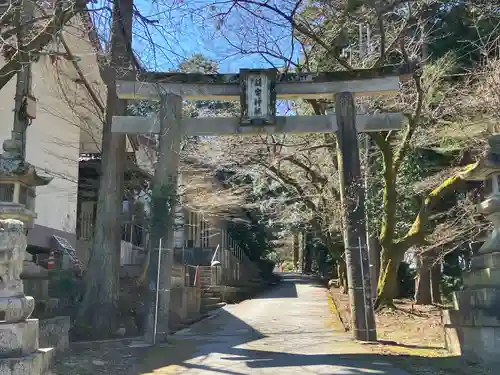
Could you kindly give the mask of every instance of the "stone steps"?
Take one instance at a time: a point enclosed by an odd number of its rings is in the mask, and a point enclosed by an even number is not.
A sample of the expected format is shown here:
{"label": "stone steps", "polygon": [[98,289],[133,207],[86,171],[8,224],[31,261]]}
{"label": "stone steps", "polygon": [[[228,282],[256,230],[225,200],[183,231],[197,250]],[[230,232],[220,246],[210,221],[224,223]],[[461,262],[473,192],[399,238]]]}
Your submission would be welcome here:
{"label": "stone steps", "polygon": [[207,297],[203,296],[201,299],[201,301],[202,305],[206,306],[207,305],[211,305],[216,304],[222,302],[221,298],[219,297]]}
{"label": "stone steps", "polygon": [[218,291],[211,288],[207,288],[202,290],[200,309],[201,314],[205,314],[218,308],[222,307],[226,304],[223,303],[221,295]]}

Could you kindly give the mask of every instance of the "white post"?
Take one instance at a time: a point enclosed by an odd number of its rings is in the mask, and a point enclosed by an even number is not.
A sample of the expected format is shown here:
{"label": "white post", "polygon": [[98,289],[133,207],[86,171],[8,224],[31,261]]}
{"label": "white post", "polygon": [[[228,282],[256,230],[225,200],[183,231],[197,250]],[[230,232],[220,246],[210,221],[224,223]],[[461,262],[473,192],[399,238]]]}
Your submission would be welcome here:
{"label": "white post", "polygon": [[153,342],[153,346],[156,342],[157,331],[158,315],[159,293],[160,283],[160,272],[161,264],[162,240],[161,237],[159,241],[158,256],[158,265],[156,289],[155,318],[154,327]]}

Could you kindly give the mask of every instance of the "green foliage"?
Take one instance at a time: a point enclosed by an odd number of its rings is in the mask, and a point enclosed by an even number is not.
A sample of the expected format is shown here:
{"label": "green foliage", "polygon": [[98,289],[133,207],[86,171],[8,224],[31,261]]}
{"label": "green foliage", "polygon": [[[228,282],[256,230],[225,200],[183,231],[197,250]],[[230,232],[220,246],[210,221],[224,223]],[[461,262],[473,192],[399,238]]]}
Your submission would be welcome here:
{"label": "green foliage", "polygon": [[191,57],[186,59],[179,64],[178,71],[184,73],[193,73],[210,74],[214,74],[218,73],[219,69],[219,65],[214,61],[210,59],[199,53],[194,53]]}
{"label": "green foliage", "polygon": [[68,270],[54,270],[49,273],[49,282],[51,294],[51,297],[58,298],[64,301],[68,302],[73,303],[80,300],[83,296],[84,288],[84,282],[82,278],[77,276],[74,271]]}
{"label": "green foliage", "polygon": [[[396,235],[401,236],[409,230],[420,207],[420,198],[414,190],[414,185],[432,173],[429,168],[430,164],[419,155],[415,150],[411,150],[405,157],[402,162],[397,178],[398,198],[396,216]],[[377,234],[381,224],[381,219],[383,215],[382,207],[383,197],[383,167],[381,158],[375,159],[375,174],[370,180],[370,197],[366,202],[366,207],[373,235]]]}
{"label": "green foliage", "polygon": [[449,0],[444,2],[435,2],[429,8],[427,13],[432,19],[432,29],[429,46],[429,51],[433,59],[439,58],[452,51],[457,57],[457,61],[462,69],[467,69],[472,67],[476,63],[482,60],[486,56],[494,56],[495,52],[489,44],[500,36],[500,31],[498,25],[500,18],[500,14],[488,6],[486,2],[478,1],[461,1]]}
{"label": "green foliage", "polygon": [[262,259],[269,259],[267,256],[271,248],[269,234],[266,226],[255,222],[251,224],[235,223],[229,223],[228,233],[231,235],[232,239],[238,243],[250,260],[255,261]]}

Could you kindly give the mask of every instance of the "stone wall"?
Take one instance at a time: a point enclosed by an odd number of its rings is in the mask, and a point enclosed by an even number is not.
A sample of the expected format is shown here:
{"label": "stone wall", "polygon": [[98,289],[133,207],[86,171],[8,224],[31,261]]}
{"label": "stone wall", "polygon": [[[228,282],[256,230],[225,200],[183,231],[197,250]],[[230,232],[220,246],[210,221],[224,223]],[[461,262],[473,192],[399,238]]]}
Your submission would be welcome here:
{"label": "stone wall", "polygon": [[443,322],[447,349],[453,353],[461,355],[468,360],[488,363],[492,368],[500,363],[500,298],[500,133],[489,138],[490,147],[486,158],[477,163],[475,168],[470,170],[465,178],[469,180],[485,180],[484,189],[485,200],[480,203],[478,211],[493,223],[493,230],[471,261],[469,271],[463,274],[463,289],[454,293],[454,308],[443,312]]}
{"label": "stone wall", "polygon": [[201,291],[199,288],[191,287],[175,287],[171,289],[170,298],[169,328],[174,331],[182,326],[182,325],[198,318],[200,314],[201,295]]}

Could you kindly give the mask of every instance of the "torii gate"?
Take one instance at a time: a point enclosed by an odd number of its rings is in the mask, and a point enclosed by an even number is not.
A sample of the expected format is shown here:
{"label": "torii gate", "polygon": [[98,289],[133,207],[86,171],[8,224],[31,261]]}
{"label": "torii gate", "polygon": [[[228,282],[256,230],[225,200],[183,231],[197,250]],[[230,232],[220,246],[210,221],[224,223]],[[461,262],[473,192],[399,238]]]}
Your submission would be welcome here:
{"label": "torii gate", "polygon": [[[174,251],[161,251],[160,246],[169,250],[173,248],[173,234],[180,146],[183,135],[205,136],[265,133],[337,133],[341,151],[341,193],[344,210],[344,238],[346,254],[358,268],[348,270],[349,292],[354,337],[359,340],[376,341],[376,334],[372,299],[370,293],[369,261],[366,245],[366,231],[364,215],[364,190],[359,182],[361,178],[357,132],[387,131],[401,129],[403,114],[391,113],[371,115],[355,114],[354,96],[392,95],[399,91],[400,81],[407,78],[411,72],[411,66],[386,66],[376,69],[321,73],[294,73],[278,74],[275,69],[242,69],[239,74],[214,74],[150,73],[132,74],[117,82],[117,91],[119,99],[160,101],[160,110],[157,117],[117,116],[113,118],[112,132],[134,134],[159,133],[159,149],[153,186],[152,228],[150,250],[159,251],[158,257],[150,251],[150,266],[148,310],[145,339],[153,344],[158,336],[165,338],[168,331],[168,314],[170,299],[170,277]],[[240,118],[182,118],[182,99],[189,100],[240,100],[242,109]],[[322,116],[276,116],[276,99],[333,99],[337,102],[335,114]]]}

